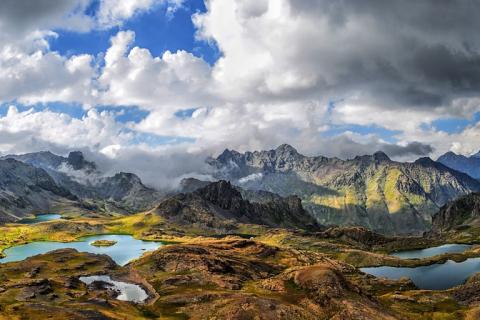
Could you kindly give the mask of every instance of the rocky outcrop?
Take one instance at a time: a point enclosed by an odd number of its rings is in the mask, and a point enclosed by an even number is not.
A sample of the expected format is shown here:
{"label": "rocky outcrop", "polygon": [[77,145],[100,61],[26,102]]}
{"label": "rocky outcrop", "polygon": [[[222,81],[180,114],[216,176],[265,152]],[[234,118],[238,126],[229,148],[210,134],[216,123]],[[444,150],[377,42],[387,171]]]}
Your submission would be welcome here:
{"label": "rocky outcrop", "polygon": [[293,196],[282,198],[277,198],[261,203],[244,200],[241,193],[228,182],[222,180],[210,184],[193,192],[174,196],[161,202],[154,212],[180,225],[193,225],[205,229],[222,232],[235,229],[238,223],[266,225],[271,227],[294,228],[317,230],[321,228],[313,217],[303,209],[300,198]]}
{"label": "rocky outcrop", "polygon": [[[229,239],[230,240],[208,241],[196,244],[184,244],[164,247],[132,263],[130,267],[148,279],[155,280],[160,297],[157,303],[175,307],[177,311],[185,313],[189,319],[208,319],[212,318],[236,320],[245,319],[375,319],[398,319],[348,279],[345,274],[356,272],[351,266],[337,262],[319,254],[308,257],[297,251],[277,248],[249,240]],[[197,290],[188,288],[202,288]],[[158,275],[162,275],[159,281]]]}
{"label": "rocky outcrop", "polygon": [[404,163],[393,161],[383,152],[378,152],[372,155],[359,156],[349,160],[344,160],[319,156],[313,157],[304,156],[288,145],[282,145],[274,150],[239,153],[228,149],[216,158],[212,158],[207,161],[214,170],[216,177],[231,180],[234,184],[250,190],[264,190],[284,196],[295,194],[301,198],[304,206],[308,210],[324,225],[352,225],[363,226],[382,233],[397,234],[420,234],[430,228],[432,215],[448,201],[474,191],[480,191],[480,182],[463,173],[456,171],[428,158],[423,158],[413,163]]}
{"label": "rocky outcrop", "polygon": [[433,218],[432,229],[437,232],[441,232],[465,227],[476,226],[480,226],[480,193],[473,193],[448,203],[440,209],[438,213]]}

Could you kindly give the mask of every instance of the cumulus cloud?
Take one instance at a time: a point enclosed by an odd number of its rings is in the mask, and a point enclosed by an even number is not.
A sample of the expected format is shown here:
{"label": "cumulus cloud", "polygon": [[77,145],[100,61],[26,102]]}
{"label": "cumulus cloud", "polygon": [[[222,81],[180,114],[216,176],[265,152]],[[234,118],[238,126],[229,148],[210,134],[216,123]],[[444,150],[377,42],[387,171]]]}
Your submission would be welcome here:
{"label": "cumulus cloud", "polygon": [[86,31],[92,28],[93,22],[89,16],[85,15],[85,11],[91,0],[43,0],[27,1],[5,0],[0,2],[0,40],[17,43],[30,36],[35,32],[49,30],[53,28],[60,28],[69,30]]}
{"label": "cumulus cloud", "polygon": [[[35,1],[36,15],[9,0],[0,4],[0,39],[6,39],[0,50],[0,101],[17,101],[27,104],[55,101],[80,103],[90,110],[83,119],[75,119],[59,113],[10,110],[0,121],[0,129],[11,139],[0,139],[0,148],[13,151],[18,140],[31,147],[34,140],[41,146],[91,149],[105,164],[111,159],[137,168],[156,157],[163,159],[143,176],[155,183],[194,171],[198,158],[190,159],[191,155],[212,155],[227,147],[241,150],[273,148],[283,143],[290,143],[306,154],[321,154],[346,158],[382,150],[395,159],[408,160],[427,155],[435,156],[450,149],[464,154],[478,150],[479,127],[474,123],[458,133],[442,132],[432,125],[437,119],[468,118],[480,110],[480,42],[475,32],[480,25],[476,15],[480,8],[480,3],[475,1],[379,1],[245,0],[206,0],[207,11],[193,14],[197,40],[215,43],[222,55],[213,65],[187,51],[167,51],[156,57],[149,49],[136,46],[134,31],[122,30],[112,37],[108,51],[96,57],[87,54],[65,57],[49,49],[48,38],[59,36],[54,30],[69,29],[83,32],[97,28],[103,29],[121,25],[124,21],[160,6],[166,6],[171,13],[185,4],[180,0],[147,0],[133,1],[101,0],[95,15],[84,14],[91,1]],[[139,123],[119,124],[111,113],[96,112],[96,105],[135,106],[149,112]],[[131,145],[132,136],[139,132],[161,135],[193,138],[194,142],[173,146]],[[350,125],[371,126],[395,131],[387,142],[378,135],[347,132],[331,137],[324,134],[328,129]],[[175,112],[192,108],[192,116],[178,117]],[[179,163],[187,169],[176,169]]]}
{"label": "cumulus cloud", "polygon": [[162,5],[167,5],[167,12],[172,14],[183,5],[183,0],[101,0],[97,16],[97,22],[101,28],[108,28],[120,25],[126,20],[140,13],[151,10],[157,6]]}
{"label": "cumulus cloud", "polygon": [[167,51],[160,57],[153,57],[148,49],[136,47],[130,48],[134,41],[135,34],[131,31],[121,31],[111,39],[111,45],[105,56],[105,65],[98,80],[99,84],[104,88],[101,98],[103,103],[121,105],[137,105],[150,110],[159,110],[166,114],[173,114],[176,110],[193,106],[205,105],[210,100],[208,91],[210,78],[210,66],[203,60],[185,51],[178,51],[174,53]]}

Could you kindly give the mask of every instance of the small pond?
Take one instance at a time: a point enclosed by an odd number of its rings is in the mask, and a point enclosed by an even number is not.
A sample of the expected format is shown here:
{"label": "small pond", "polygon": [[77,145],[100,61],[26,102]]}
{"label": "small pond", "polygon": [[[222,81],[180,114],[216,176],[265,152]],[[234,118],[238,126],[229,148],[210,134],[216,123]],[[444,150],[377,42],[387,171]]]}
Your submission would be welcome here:
{"label": "small pond", "polygon": [[[80,252],[87,252],[97,254],[105,254],[111,257],[118,265],[125,265],[130,261],[139,257],[145,252],[157,249],[163,244],[160,242],[146,241],[138,240],[129,235],[96,235],[82,238],[75,242],[61,243],[63,242],[34,242],[9,248],[4,251],[5,257],[0,259],[0,263],[20,261],[32,256],[46,253],[53,250],[68,248],[75,249]],[[105,240],[116,241],[115,245],[108,247],[100,247],[92,246],[91,243],[98,240]]]}
{"label": "small pond", "polygon": [[57,214],[39,214],[41,215],[36,215],[35,218],[26,218],[19,221],[18,222],[18,223],[23,224],[34,224],[47,221],[56,220],[61,219],[61,215]]}
{"label": "small pond", "polygon": [[473,245],[459,244],[446,244],[439,246],[416,250],[401,251],[393,253],[390,255],[398,257],[402,259],[418,259],[430,257],[437,255],[448,253],[461,253],[471,248]]}
{"label": "small pond", "polygon": [[139,285],[125,282],[112,280],[110,276],[105,275],[101,275],[97,276],[91,276],[81,277],[78,279],[88,285],[96,281],[100,281],[109,284],[109,290],[114,290],[119,292],[119,295],[115,298],[122,301],[128,301],[132,302],[139,303],[143,302],[148,299],[148,295],[146,291]]}
{"label": "small pond", "polygon": [[397,280],[403,277],[410,278],[419,289],[440,290],[444,290],[464,283],[468,278],[476,273],[480,272],[480,258],[471,258],[459,263],[449,260],[445,263],[441,264],[435,264],[426,266],[414,267],[391,267],[387,266],[363,268],[359,269],[364,272],[378,277],[382,277]]}

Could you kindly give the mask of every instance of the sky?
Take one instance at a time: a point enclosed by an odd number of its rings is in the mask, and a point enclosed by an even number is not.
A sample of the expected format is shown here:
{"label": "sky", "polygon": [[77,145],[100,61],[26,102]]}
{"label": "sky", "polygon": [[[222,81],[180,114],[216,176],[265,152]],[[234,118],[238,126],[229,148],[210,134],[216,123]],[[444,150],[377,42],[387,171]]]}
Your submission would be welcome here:
{"label": "sky", "polygon": [[242,151],[269,149],[288,142],[304,154],[348,158],[381,150],[397,161],[411,161],[424,156],[435,158],[448,151],[469,155],[480,150],[480,40],[478,36],[480,1],[464,0],[440,1],[300,0],[2,0],[0,7],[0,154],[19,153],[48,150],[61,154],[80,149],[112,170],[128,170],[139,174],[147,183],[160,186],[180,177],[198,172],[206,156],[219,154],[225,148]]}

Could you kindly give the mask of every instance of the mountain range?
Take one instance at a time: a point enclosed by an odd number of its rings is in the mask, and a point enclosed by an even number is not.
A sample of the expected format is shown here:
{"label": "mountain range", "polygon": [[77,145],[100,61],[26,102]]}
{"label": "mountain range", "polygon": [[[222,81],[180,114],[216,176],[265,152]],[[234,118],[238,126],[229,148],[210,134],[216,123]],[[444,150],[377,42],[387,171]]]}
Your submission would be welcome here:
{"label": "mountain range", "polygon": [[217,233],[227,233],[237,230],[239,224],[255,224],[278,228],[299,229],[314,231],[319,231],[321,227],[314,218],[302,207],[301,199],[296,196],[281,197],[267,192],[257,193],[252,200],[248,200],[248,196],[242,195],[252,193],[233,186],[229,182],[220,179],[220,181],[207,184],[191,192],[181,193],[164,200],[157,206],[154,212],[171,222],[185,227],[213,231]]}
{"label": "mountain range", "polygon": [[179,190],[173,192],[161,191],[145,186],[139,177],[132,173],[119,172],[112,176],[103,174],[94,162],[87,160],[81,152],[75,151],[64,157],[47,151],[20,155],[9,155],[0,158],[0,222],[15,221],[33,213],[58,211],[63,208],[83,214],[130,214],[155,208],[169,219],[198,224],[207,229],[228,230],[232,223],[259,224],[275,227],[310,229],[322,226],[362,226],[383,234],[419,234],[431,228],[433,215],[449,202],[467,194],[480,191],[480,182],[466,174],[429,158],[421,158],[414,162],[399,162],[391,160],[385,153],[381,152],[345,160],[320,156],[305,156],[289,145],[284,144],[273,150],[242,153],[227,149],[217,157],[206,159],[215,180],[225,180],[217,185],[191,178],[182,180]]}
{"label": "mountain range", "polygon": [[438,158],[437,161],[449,167],[472,176],[473,178],[480,179],[480,152],[468,157],[466,156],[457,154],[453,152],[448,152]]}
{"label": "mountain range", "polygon": [[86,160],[81,152],[72,152],[66,157],[59,156],[49,152],[41,152],[18,155],[8,155],[0,158],[0,195],[3,206],[0,210],[0,221],[15,221],[29,214],[41,212],[49,212],[58,205],[73,207],[82,211],[89,211],[102,212],[110,214],[127,214],[149,209],[159,200],[160,193],[155,190],[144,185],[137,175],[130,173],[121,172],[111,176],[105,176],[99,171],[94,163]]}
{"label": "mountain range", "polygon": [[420,233],[430,229],[432,215],[450,200],[480,190],[480,182],[466,174],[455,170],[428,158],[421,158],[412,163],[393,162],[384,152],[378,152],[372,155],[358,156],[353,159],[345,160],[320,156],[304,156],[291,146],[284,144],[273,150],[240,153],[233,150],[226,150],[216,158],[206,160],[213,169],[215,178],[229,180],[245,189],[264,190],[284,196],[295,194],[301,198],[305,208],[311,212],[322,225],[355,225],[364,226],[378,232],[393,234]]}

